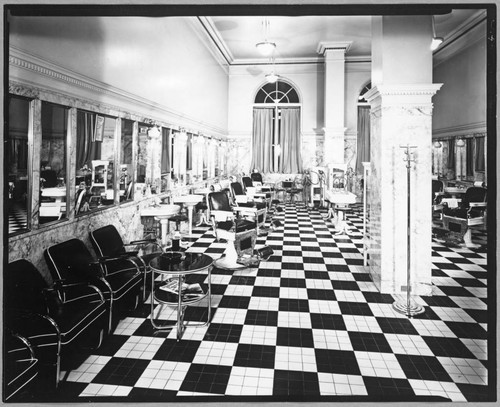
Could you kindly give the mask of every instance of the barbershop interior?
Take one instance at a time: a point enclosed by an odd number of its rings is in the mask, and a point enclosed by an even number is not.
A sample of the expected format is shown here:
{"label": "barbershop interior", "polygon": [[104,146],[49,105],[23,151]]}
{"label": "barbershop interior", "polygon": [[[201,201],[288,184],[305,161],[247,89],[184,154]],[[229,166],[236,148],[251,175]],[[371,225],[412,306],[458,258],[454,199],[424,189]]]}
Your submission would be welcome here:
{"label": "barbershop interior", "polygon": [[8,403],[188,402],[493,402],[497,400],[496,345],[496,7],[487,4],[315,5],[290,2],[271,5],[117,5],[97,6],[12,5],[4,7],[4,98],[2,400]]}

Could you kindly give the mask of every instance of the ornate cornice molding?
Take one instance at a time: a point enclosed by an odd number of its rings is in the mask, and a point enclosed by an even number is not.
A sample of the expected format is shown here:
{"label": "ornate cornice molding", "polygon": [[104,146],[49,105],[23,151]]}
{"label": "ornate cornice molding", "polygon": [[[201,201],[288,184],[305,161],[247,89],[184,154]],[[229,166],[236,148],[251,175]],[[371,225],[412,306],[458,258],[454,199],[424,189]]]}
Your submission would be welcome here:
{"label": "ornate cornice molding", "polygon": [[[226,136],[227,130],[205,123],[157,103],[74,72],[37,56],[11,46],[9,50],[9,62],[10,68],[9,89],[14,93],[37,99],[50,98],[57,98],[66,99],[71,106],[89,109],[96,111],[102,108],[109,109],[118,117],[144,117],[144,113],[138,112],[151,112],[152,119],[164,123],[176,123],[169,125],[173,128],[180,126],[193,129],[192,133],[200,131],[224,137]],[[31,72],[40,78],[49,78],[62,85],[61,88],[48,85],[37,78],[36,83],[22,75],[14,75],[13,70],[23,70]],[[94,95],[104,95],[114,102],[112,103],[105,103],[85,98],[88,96],[80,94],[82,89]],[[131,110],[130,106],[137,106]]]}
{"label": "ornate cornice molding", "polygon": [[376,85],[365,94],[365,98],[370,102],[376,98],[382,96],[432,96],[441,88],[442,84],[400,84],[394,85],[383,84],[381,85]]}
{"label": "ornate cornice molding", "polygon": [[446,128],[437,129],[433,129],[433,138],[453,137],[460,136],[464,137],[467,136],[481,134],[486,134],[487,130],[486,122],[482,121],[483,122],[479,122],[462,125],[455,126],[451,126]]}

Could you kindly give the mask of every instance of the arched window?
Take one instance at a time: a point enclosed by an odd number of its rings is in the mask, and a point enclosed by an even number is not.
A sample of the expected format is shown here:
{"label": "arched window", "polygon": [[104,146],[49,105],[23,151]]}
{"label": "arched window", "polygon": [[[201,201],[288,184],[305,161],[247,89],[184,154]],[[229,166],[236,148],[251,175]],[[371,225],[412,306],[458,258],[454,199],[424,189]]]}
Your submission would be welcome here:
{"label": "arched window", "polygon": [[297,173],[302,171],[300,128],[300,105],[297,91],[288,83],[284,81],[277,81],[273,83],[267,83],[258,90],[254,101],[252,145],[252,159],[251,170],[256,169],[261,172],[288,173]]}
{"label": "arched window", "polygon": [[356,171],[359,175],[363,173],[363,167],[362,162],[370,162],[370,105],[365,98],[365,94],[371,89],[371,82],[370,82],[364,86],[358,97],[358,109],[357,132],[357,150]]}
{"label": "arched window", "polygon": [[289,84],[285,82],[281,81],[277,81],[274,83],[268,83],[261,87],[257,93],[254,103],[258,104],[259,103],[299,103],[298,95],[295,89]]}

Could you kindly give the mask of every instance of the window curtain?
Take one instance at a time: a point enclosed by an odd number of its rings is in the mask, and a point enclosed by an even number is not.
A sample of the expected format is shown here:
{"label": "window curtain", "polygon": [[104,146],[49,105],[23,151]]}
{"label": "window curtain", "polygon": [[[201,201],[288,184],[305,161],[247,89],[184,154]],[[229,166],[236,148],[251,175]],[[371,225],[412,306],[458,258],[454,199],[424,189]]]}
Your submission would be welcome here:
{"label": "window curtain", "polygon": [[485,171],[485,137],[479,137],[475,139],[475,170],[478,171]]}
{"label": "window curtain", "polygon": [[286,173],[298,173],[302,172],[301,148],[300,129],[300,108],[281,108],[281,120],[280,133],[282,161],[281,162],[281,172]]}
{"label": "window curtain", "polygon": [[162,144],[161,167],[161,172],[162,174],[171,172],[170,171],[170,167],[169,146],[169,141],[170,129],[166,128],[162,128]]}
{"label": "window curtain", "polygon": [[273,170],[272,165],[272,152],[273,122],[273,108],[254,108],[253,115],[252,153],[251,169],[257,169],[261,172],[270,172]]}
{"label": "window curtain", "polygon": [[77,152],[76,163],[78,170],[86,164],[90,165],[92,160],[101,159],[101,141],[94,141],[95,121],[95,114],[79,111],[77,115],[77,144],[76,148]]}
{"label": "window curtain", "polygon": [[370,106],[358,106],[358,122],[357,127],[358,131],[357,138],[357,151],[356,172],[359,174],[363,174],[363,167],[362,162],[370,162]]}

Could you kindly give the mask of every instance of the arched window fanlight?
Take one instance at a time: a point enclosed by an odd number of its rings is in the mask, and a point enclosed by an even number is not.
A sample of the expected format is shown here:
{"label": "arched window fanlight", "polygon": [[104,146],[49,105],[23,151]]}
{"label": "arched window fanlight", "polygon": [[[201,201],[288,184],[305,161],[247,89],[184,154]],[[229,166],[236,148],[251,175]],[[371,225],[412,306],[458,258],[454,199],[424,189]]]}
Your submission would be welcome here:
{"label": "arched window fanlight", "polygon": [[268,83],[262,86],[257,93],[255,99],[254,103],[267,103],[271,104],[294,103],[299,103],[299,98],[297,93],[295,89],[289,84],[283,81],[278,80],[274,83]]}
{"label": "arched window fanlight", "polygon": [[371,82],[368,83],[368,84],[364,86],[360,93],[358,97],[358,104],[366,104],[368,103],[364,96],[370,89],[371,91]]}

